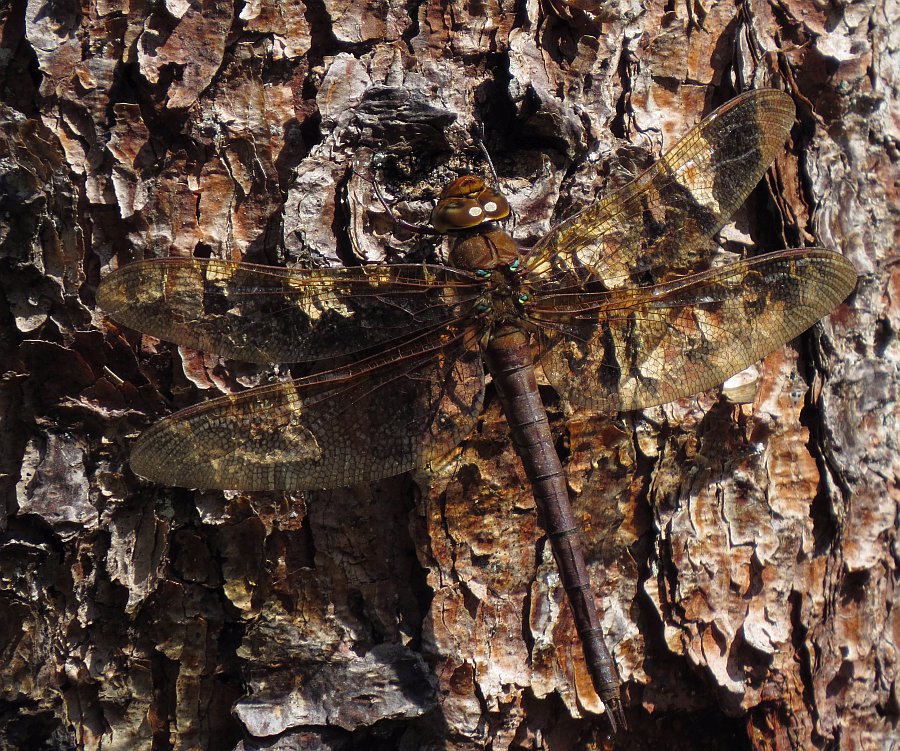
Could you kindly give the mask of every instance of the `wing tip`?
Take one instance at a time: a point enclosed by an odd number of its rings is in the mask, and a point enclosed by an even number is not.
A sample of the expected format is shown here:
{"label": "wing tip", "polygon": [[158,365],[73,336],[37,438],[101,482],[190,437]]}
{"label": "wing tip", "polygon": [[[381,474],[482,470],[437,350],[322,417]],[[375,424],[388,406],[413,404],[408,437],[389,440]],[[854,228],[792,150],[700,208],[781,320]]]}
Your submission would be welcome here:
{"label": "wing tip", "polygon": [[859,280],[859,274],[854,264],[845,256],[837,251],[819,248],[821,249],[802,249],[810,259],[815,260],[819,265],[819,283],[827,284],[829,289],[833,294],[831,300],[832,304],[829,310],[825,311],[820,317],[827,315],[843,302],[854,292]]}

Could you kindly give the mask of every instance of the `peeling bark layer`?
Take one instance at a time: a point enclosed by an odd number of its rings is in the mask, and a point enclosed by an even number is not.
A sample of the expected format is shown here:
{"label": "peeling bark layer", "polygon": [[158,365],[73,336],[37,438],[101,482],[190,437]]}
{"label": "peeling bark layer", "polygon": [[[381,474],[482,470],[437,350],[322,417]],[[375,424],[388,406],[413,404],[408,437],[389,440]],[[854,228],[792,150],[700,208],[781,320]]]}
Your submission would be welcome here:
{"label": "peeling bark layer", "polygon": [[132,437],[168,410],[284,375],[172,347],[114,326],[93,306],[96,283],[111,267],[143,256],[192,255],[311,265],[434,259],[442,249],[392,227],[367,178],[376,174],[403,219],[422,222],[446,179],[486,169],[471,133],[479,123],[516,214],[515,236],[532,245],[555,221],[625,183],[711,108],[750,85],[783,87],[799,106],[791,142],[738,219],[721,234],[725,253],[818,243],[844,252],[862,273],[856,294],[829,319],[763,362],[748,390],[709,393],[617,420],[564,415],[546,389],[604,625],[627,686],[633,728],[622,747],[885,749],[897,743],[900,619],[894,600],[898,575],[898,325],[898,12],[896,4],[724,3],[482,2],[366,3],[285,1],[125,3],[84,1],[80,5],[19,1],[0,11],[0,603],[0,746],[123,749],[589,748],[603,742],[604,724],[534,505],[494,398],[474,434],[437,467],[373,486],[298,496],[185,491],[142,484],[125,466]]}

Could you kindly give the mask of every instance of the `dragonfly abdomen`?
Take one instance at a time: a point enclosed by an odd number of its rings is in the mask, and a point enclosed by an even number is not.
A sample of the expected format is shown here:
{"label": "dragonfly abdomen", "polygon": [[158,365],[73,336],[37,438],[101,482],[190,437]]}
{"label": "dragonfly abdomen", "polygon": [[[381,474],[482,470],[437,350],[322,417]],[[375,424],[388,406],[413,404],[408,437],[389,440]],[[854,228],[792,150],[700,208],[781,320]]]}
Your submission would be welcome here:
{"label": "dragonfly abdomen", "polygon": [[620,698],[620,680],[616,666],[604,641],[574,517],[568,495],[567,483],[561,462],[555,449],[547,415],[539,394],[528,333],[516,326],[506,325],[495,331],[489,340],[484,353],[486,363],[493,377],[510,429],[512,439],[531,484],[543,527],[547,533],[573,613],[586,661],[595,689],[608,708],[613,726],[624,724]]}

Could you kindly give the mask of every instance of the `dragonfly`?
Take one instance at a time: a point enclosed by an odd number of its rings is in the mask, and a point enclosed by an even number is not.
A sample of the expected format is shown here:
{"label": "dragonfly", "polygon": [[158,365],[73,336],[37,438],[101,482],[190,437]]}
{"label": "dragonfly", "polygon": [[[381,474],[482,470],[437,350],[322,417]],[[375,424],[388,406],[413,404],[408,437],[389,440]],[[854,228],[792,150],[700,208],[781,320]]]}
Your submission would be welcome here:
{"label": "dragonfly", "polygon": [[471,174],[456,178],[442,191],[430,217],[430,231],[449,237],[447,263],[375,264],[336,268],[285,268],[202,258],[149,259],[122,266],[100,282],[97,302],[115,321],[160,339],[251,363],[312,363],[313,374],[216,398],[176,412],[146,429],[132,447],[129,464],[136,474],[158,483],[192,488],[274,491],[320,490],[372,482],[431,464],[453,450],[475,426],[485,399],[486,370],[491,376],[558,566],[595,690],[604,702],[613,732],[626,725],[619,671],[604,638],[562,466],[538,389],[538,368],[568,409],[611,414],[654,406],[713,388],[795,337],[840,305],[857,284],[854,266],[839,253],[819,248],[787,249],[714,266],[711,241],[760,180],[787,138],[796,113],[791,97],[774,89],[743,93],[711,113],[653,165],[628,184],[555,226],[531,248],[522,248],[503,226],[512,209],[498,188]]}

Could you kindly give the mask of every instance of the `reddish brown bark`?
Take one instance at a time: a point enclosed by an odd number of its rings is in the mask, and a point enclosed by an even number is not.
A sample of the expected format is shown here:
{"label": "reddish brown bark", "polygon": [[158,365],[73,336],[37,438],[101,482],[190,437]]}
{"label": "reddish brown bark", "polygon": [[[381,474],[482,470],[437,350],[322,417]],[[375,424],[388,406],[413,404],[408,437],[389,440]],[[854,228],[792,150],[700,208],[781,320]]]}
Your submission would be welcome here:
{"label": "reddish brown bark", "polygon": [[154,748],[380,748],[586,748],[605,731],[554,565],[495,398],[476,432],[438,467],[377,485],[303,497],[185,491],[144,484],[126,470],[129,440],[168,409],[265,380],[260,370],[176,349],[113,326],[94,305],[94,288],[111,266],[139,257],[196,253],[274,263],[328,264],[423,258],[428,241],[393,233],[363,174],[378,172],[404,218],[421,222],[445,179],[484,166],[470,129],[480,122],[517,216],[515,235],[530,244],[556,219],[624,183],[710,109],[749,85],[785,88],[798,104],[798,124],[768,180],[722,237],[728,251],[819,243],[844,252],[862,273],[857,293],[817,329],[763,361],[755,398],[735,405],[712,393],[614,420],[563,416],[546,390],[591,568],[604,627],[628,687],[633,734],[621,742],[635,748],[889,748],[897,728],[897,458],[898,200],[895,7],[874,1],[823,9],[815,3],[608,4],[579,2],[387,3],[286,2],[127,4],[86,0],[81,5],[19,2],[0,12],[0,488],[4,496],[0,568],[0,735],[3,747]]}

